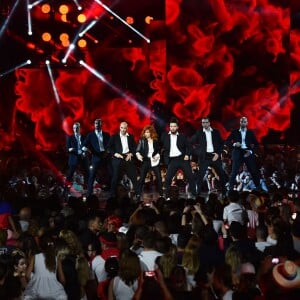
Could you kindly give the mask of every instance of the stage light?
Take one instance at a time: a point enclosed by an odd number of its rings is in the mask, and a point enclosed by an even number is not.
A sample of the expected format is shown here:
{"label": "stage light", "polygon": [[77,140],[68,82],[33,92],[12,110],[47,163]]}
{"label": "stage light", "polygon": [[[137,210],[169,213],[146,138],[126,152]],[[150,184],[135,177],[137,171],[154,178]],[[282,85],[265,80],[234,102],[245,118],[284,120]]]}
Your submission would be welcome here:
{"label": "stage light", "polygon": [[68,13],[69,11],[69,7],[68,6],[63,4],[64,5],[60,5],[59,8],[59,12],[63,15]]}
{"label": "stage light", "polygon": [[28,4],[28,8],[31,9],[35,6],[39,4],[45,0],[38,0],[30,4]]}
{"label": "stage light", "polygon": [[80,39],[80,41],[79,39],[77,43],[80,48],[85,48],[87,45],[87,43],[85,39]]}
{"label": "stage light", "polygon": [[80,59],[79,64],[81,65],[86,69],[92,74],[109,86],[110,88],[123,98],[127,100],[129,102],[134,105],[137,105],[138,109],[145,115],[147,116],[152,113],[151,112],[148,108],[138,103],[137,100],[136,100],[129,96],[124,92],[116,86],[107,80],[103,74],[93,68],[84,61]]}
{"label": "stage light", "polygon": [[127,16],[125,20],[126,20],[127,23],[131,25],[134,24],[134,18],[130,16]]}
{"label": "stage light", "polygon": [[50,64],[50,60],[45,60],[45,64],[48,65]]}
{"label": "stage light", "polygon": [[145,36],[140,32],[132,26],[129,24],[113,11],[106,5],[99,0],[93,0],[97,3],[119,20],[121,22],[128,27],[138,35],[142,38],[148,43],[150,43],[150,39]]}
{"label": "stage light", "polygon": [[62,15],[61,16],[61,21],[66,23],[67,21],[67,16],[68,15],[64,14]]}
{"label": "stage light", "polygon": [[62,62],[66,63],[68,58],[75,47],[75,46],[72,42],[69,46],[67,51],[63,59],[62,58]]}
{"label": "stage light", "polygon": [[51,6],[48,4],[44,4],[41,6],[41,10],[44,14],[48,14],[51,10]]}
{"label": "stage light", "polygon": [[85,14],[79,14],[77,17],[77,19],[79,23],[83,23],[86,22],[87,18]]}
{"label": "stage light", "polygon": [[150,16],[146,16],[145,18],[145,22],[146,24],[150,24],[151,22],[154,18]]}
{"label": "stage light", "polygon": [[29,7],[29,0],[26,0],[27,6],[27,17],[28,31],[28,35],[30,35],[31,37],[32,33],[32,24],[31,15],[31,11]]}
{"label": "stage light", "polygon": [[69,35],[66,33],[61,33],[59,37],[60,41],[63,41],[61,42],[65,41],[69,41]]}
{"label": "stage light", "polygon": [[81,37],[89,30],[96,24],[98,20],[93,20],[87,27],[78,34],[79,37]]}
{"label": "stage light", "polygon": [[8,70],[3,73],[0,74],[0,77],[3,77],[18,69],[27,65],[31,64],[31,60],[27,59],[29,60],[27,60],[20,64],[16,66],[15,66]]}
{"label": "stage light", "polygon": [[61,43],[63,47],[67,48],[68,46],[69,48],[70,42],[69,40],[68,40],[63,40]]}
{"label": "stage light", "polygon": [[82,8],[79,4],[77,0],[73,0],[73,1],[77,7],[77,8],[79,11],[83,9]]}
{"label": "stage light", "polygon": [[[60,100],[57,88],[56,87],[54,78],[51,67],[50,66],[50,61],[48,60],[45,61],[47,68],[47,69],[51,83],[54,94],[55,99],[58,105],[60,105]],[[60,113],[62,113],[61,111]],[[59,107],[60,109],[60,106]]]}
{"label": "stage light", "polygon": [[49,42],[50,41],[52,37],[50,33],[48,32],[44,32],[42,35],[42,40],[46,42]]}
{"label": "stage light", "polygon": [[10,13],[6,18],[6,19],[3,24],[1,28],[0,29],[0,40],[2,36],[6,29],[8,24],[18,5],[20,0],[17,0],[14,5],[10,12]]}

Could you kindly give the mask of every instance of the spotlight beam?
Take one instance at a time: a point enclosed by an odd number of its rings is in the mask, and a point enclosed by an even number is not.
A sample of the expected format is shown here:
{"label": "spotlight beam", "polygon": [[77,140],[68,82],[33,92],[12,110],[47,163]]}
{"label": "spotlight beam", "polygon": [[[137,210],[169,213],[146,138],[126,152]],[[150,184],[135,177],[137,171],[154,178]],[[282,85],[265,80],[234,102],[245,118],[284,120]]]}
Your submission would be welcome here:
{"label": "spotlight beam", "polygon": [[60,105],[60,100],[59,96],[54,80],[54,78],[50,64],[50,61],[48,60],[46,60],[45,65],[46,63],[48,73],[50,78],[51,83],[54,94],[55,99],[58,105]]}
{"label": "spotlight beam", "polygon": [[32,35],[32,26],[31,13],[31,9],[29,7],[29,0],[26,0],[27,4],[27,15],[28,31],[28,35]]}
{"label": "spotlight beam", "polygon": [[80,60],[79,63],[91,73],[107,85],[114,91],[119,95],[127,100],[132,104],[137,106],[140,111],[146,116],[148,116],[151,114],[151,110],[150,110],[144,106],[138,103],[136,100],[129,96],[124,92],[114,85],[106,80],[105,78],[101,73],[90,66],[85,62],[82,60]]}
{"label": "spotlight beam", "polygon": [[73,1],[75,4],[78,10],[82,10],[82,8],[79,4],[77,0],[73,0]]}
{"label": "spotlight beam", "polygon": [[77,41],[77,36],[75,39],[76,41],[73,40],[73,41],[68,48],[68,49],[63,59],[62,60],[63,63],[66,63],[68,58],[73,50],[74,50],[75,46],[75,42]]}
{"label": "spotlight beam", "polygon": [[29,65],[31,64],[31,60],[27,59],[29,60],[27,60],[24,62],[23,62],[20,64],[8,70],[1,74],[0,73],[0,77],[3,77],[18,69],[23,67],[24,66]]}
{"label": "spotlight beam", "polygon": [[107,11],[110,13],[125,25],[128,27],[143,39],[148,43],[150,43],[150,39],[145,36],[140,32],[132,26],[129,24],[119,16],[107,6],[104,4],[99,0],[93,0],[101,6]]}
{"label": "spotlight beam", "polygon": [[17,0],[14,5],[9,15],[6,19],[1,27],[0,32],[0,39],[2,38],[2,34],[3,35],[6,28],[10,20],[20,1],[21,0]]}
{"label": "spotlight beam", "polygon": [[37,5],[44,1],[45,0],[38,0],[30,4],[28,4],[28,8],[31,9]]}
{"label": "spotlight beam", "polygon": [[94,26],[95,26],[98,21],[99,20],[93,20],[93,21],[89,23],[89,25],[84,28],[78,35],[80,36],[78,37],[81,37]]}

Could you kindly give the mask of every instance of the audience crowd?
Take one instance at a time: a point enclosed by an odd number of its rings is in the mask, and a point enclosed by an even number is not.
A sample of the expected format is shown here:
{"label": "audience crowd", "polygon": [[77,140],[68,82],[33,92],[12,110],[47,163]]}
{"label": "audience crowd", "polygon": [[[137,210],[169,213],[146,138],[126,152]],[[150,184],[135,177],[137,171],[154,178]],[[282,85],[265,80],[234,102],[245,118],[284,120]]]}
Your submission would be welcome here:
{"label": "audience crowd", "polygon": [[[131,193],[132,185],[126,176],[119,182],[115,201],[106,207],[105,193],[109,188],[101,181],[102,175],[96,175],[93,195],[86,197],[86,187],[82,176],[77,170],[71,188],[66,189],[64,174],[59,170],[65,170],[64,162],[57,159],[38,161],[33,157],[20,155],[1,159],[0,169],[0,299],[55,299],[59,300],[144,299],[225,299],[300,299],[300,166],[295,153],[289,148],[274,147],[262,149],[258,162],[260,169],[261,190],[253,189],[251,176],[243,166],[238,174],[234,189],[228,191],[225,197],[220,197],[220,188],[217,175],[212,168],[208,169],[204,177],[202,190],[207,191],[196,198],[189,199],[184,174],[179,171],[173,179],[170,190],[171,196],[169,201],[157,192],[157,198],[136,202]],[[155,174],[148,173],[145,180],[144,193],[153,193],[155,189]],[[228,177],[231,165],[230,157],[223,157],[223,167]],[[197,164],[192,162],[192,172],[197,172]],[[161,176],[164,183],[164,168]]]}

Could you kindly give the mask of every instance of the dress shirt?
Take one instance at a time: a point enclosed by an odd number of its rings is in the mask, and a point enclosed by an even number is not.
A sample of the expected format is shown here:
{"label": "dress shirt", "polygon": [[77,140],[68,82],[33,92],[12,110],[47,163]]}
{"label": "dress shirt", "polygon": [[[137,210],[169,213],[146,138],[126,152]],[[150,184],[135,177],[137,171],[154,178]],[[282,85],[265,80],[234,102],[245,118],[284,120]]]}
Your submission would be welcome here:
{"label": "dress shirt", "polygon": [[207,128],[209,129],[203,129],[204,134],[205,132],[206,137],[207,147],[206,152],[211,153],[215,152],[214,151],[212,140],[212,128]]}
{"label": "dress shirt", "polygon": [[101,152],[104,151],[105,151],[103,144],[103,138],[102,131],[95,131],[96,135],[97,135],[99,144],[99,148]]}
{"label": "dress shirt", "polygon": [[246,142],[245,144],[246,133],[246,129],[240,129],[241,134],[242,138],[241,147],[243,149],[247,149]]}
{"label": "dress shirt", "polygon": [[148,143],[148,149],[149,149],[148,153],[148,157],[151,158],[152,158],[152,155],[154,151],[153,142],[154,141],[147,141]]}
{"label": "dress shirt", "polygon": [[121,141],[122,147],[122,151],[123,149],[122,154],[130,153],[129,152],[128,139],[126,138],[130,135],[127,133],[124,135],[120,134]]}
{"label": "dress shirt", "polygon": [[78,147],[77,153],[78,155],[82,154],[81,143],[81,138],[80,134],[76,134],[75,136],[77,141]]}
{"label": "dress shirt", "polygon": [[178,148],[177,145],[177,140],[178,132],[175,134],[171,134],[171,132],[169,132],[170,138],[170,155],[168,156],[173,157],[177,157],[181,155],[182,155],[182,154]]}

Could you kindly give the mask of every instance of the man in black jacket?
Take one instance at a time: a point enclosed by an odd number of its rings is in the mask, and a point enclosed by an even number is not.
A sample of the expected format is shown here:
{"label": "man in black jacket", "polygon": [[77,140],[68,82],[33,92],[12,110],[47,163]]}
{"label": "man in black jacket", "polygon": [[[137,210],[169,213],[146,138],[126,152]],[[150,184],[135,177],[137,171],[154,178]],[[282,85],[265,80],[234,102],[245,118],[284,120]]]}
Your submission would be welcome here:
{"label": "man in black jacket", "polygon": [[191,140],[192,145],[195,145],[197,150],[198,163],[199,167],[199,172],[197,185],[199,189],[197,192],[200,193],[203,182],[203,179],[208,167],[213,167],[219,177],[218,180],[220,184],[221,191],[224,195],[226,191],[225,188],[224,172],[222,166],[221,155],[223,148],[224,143],[218,130],[210,127],[210,121],[208,117],[202,117],[202,129],[197,131],[192,137]]}
{"label": "man in black jacket", "polygon": [[251,175],[256,188],[260,188],[260,174],[256,164],[255,155],[259,145],[254,133],[252,130],[247,129],[248,121],[246,117],[242,117],[240,120],[240,128],[233,130],[225,142],[226,146],[228,146],[232,151],[232,169],[229,182],[229,188],[231,191],[234,187],[236,177],[239,171],[240,166],[244,163],[246,164],[247,168]]}
{"label": "man in black jacket", "polygon": [[161,142],[163,151],[164,160],[167,165],[167,170],[165,182],[166,186],[166,198],[170,198],[170,188],[172,179],[178,170],[181,169],[184,173],[189,185],[189,190],[192,195],[196,197],[196,187],[192,172],[190,163],[191,149],[190,144],[186,136],[178,132],[179,127],[178,124],[178,120],[175,118],[171,118],[169,125],[169,132],[164,132],[161,138]]}
{"label": "man in black jacket", "polygon": [[94,130],[89,133],[84,141],[82,150],[86,152],[90,151],[92,155],[91,162],[91,168],[88,183],[88,196],[93,195],[93,185],[99,168],[107,163],[107,145],[110,137],[109,133],[102,130],[102,120],[97,118],[94,122]]}
{"label": "man in black jacket", "polygon": [[120,122],[120,132],[116,134],[111,136],[108,145],[108,150],[112,156],[112,169],[111,192],[111,197],[116,197],[116,192],[117,186],[121,175],[123,170],[127,174],[133,185],[134,191],[137,192],[137,178],[135,160],[136,144],[132,135],[127,132],[128,128],[128,122]]}

